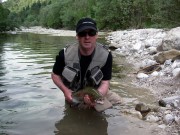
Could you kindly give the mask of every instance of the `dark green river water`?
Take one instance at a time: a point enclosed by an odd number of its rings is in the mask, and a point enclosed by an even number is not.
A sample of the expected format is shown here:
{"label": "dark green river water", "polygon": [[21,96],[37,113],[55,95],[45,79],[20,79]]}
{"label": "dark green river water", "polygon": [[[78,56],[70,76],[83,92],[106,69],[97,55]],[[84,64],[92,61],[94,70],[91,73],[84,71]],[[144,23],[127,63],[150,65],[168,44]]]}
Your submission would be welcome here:
{"label": "dark green river water", "polygon": [[[131,121],[120,113],[121,106],[117,106],[102,113],[99,113],[92,110],[77,110],[69,108],[65,103],[63,94],[53,83],[50,76],[55,59],[60,49],[64,47],[67,43],[71,43],[75,41],[75,37],[60,37],[36,34],[29,34],[26,33],[22,34],[17,34],[13,35],[9,34],[0,35],[0,134],[3,135],[76,135],[131,135],[140,133],[146,131],[142,128],[139,128],[136,124],[141,122]],[[135,99],[137,98],[150,101],[149,97],[144,90],[137,90],[129,86],[129,84],[124,82],[120,83],[116,73],[114,70],[112,82],[112,89],[125,98]],[[104,38],[100,40],[104,42]]]}

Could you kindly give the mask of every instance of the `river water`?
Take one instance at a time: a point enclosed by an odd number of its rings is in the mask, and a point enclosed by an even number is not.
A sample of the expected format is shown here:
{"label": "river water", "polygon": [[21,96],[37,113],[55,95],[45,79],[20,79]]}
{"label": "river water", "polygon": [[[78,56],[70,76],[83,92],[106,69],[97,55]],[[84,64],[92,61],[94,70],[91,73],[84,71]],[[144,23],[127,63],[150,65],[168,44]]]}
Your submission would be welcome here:
{"label": "river water", "polygon": [[[0,134],[9,135],[54,135],[52,134],[61,135],[131,135],[136,134],[136,135],[148,132],[143,126],[146,125],[142,120],[128,118],[127,116],[120,113],[121,106],[116,106],[101,113],[96,112],[93,110],[80,110],[69,108],[69,106],[65,104],[64,97],[62,93],[55,85],[52,81],[50,76],[55,58],[61,48],[63,48],[67,43],[71,43],[75,41],[75,37],[60,37],[45,35],[23,33],[25,34],[6,34],[0,35]],[[118,71],[117,70],[113,72],[112,85],[111,89],[115,91],[123,97],[131,100],[130,105],[132,101],[137,99],[152,103],[153,98],[147,91],[132,87],[125,81],[121,81],[116,77]]]}

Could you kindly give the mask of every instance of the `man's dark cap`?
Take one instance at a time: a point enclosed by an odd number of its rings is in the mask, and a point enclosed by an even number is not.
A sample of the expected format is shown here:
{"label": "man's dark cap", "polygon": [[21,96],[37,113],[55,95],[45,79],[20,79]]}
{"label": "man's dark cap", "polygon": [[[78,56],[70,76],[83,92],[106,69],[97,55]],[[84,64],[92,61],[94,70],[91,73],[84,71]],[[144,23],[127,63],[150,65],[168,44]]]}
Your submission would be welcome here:
{"label": "man's dark cap", "polygon": [[87,29],[92,29],[96,31],[97,31],[96,23],[93,19],[89,18],[83,18],[79,20],[76,26],[76,33],[77,33],[81,32]]}

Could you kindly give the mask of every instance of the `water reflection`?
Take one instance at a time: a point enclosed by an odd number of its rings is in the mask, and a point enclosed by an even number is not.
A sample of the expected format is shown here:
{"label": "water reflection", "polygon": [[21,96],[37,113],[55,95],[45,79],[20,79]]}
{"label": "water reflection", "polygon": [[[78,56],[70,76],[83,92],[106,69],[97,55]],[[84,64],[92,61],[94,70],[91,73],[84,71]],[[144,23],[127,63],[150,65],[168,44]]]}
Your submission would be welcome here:
{"label": "water reflection", "polygon": [[[30,34],[26,34],[12,35],[4,34],[0,36],[0,134],[13,134],[24,135],[39,134],[44,133],[51,134],[53,131],[54,123],[57,119],[60,111],[61,113],[61,108],[54,108],[54,106],[63,106],[64,102],[62,102],[63,97],[61,92],[56,88],[51,79],[50,75],[54,61],[55,57],[60,49],[64,47],[66,43],[70,42],[74,42],[75,38],[73,37],[51,37],[46,35]],[[42,131],[48,128],[51,127],[51,131]],[[55,115],[51,115],[50,111],[58,113]],[[32,131],[30,130],[35,129]]]}
{"label": "water reflection", "polygon": [[75,108],[70,108],[68,104],[66,104],[66,108],[64,112],[65,115],[61,121],[56,122],[55,126],[57,129],[55,132],[56,135],[107,135],[107,130],[108,124],[105,117],[102,113],[99,113],[93,110],[79,110]]}

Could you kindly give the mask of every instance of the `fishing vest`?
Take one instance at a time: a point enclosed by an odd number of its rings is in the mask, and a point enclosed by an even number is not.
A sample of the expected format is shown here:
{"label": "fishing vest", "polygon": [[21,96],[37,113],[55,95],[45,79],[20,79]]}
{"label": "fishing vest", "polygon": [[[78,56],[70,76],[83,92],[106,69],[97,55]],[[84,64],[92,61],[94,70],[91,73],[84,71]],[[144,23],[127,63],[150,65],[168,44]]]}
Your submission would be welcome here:
{"label": "fishing vest", "polygon": [[[81,79],[81,75],[80,58],[81,57],[80,55],[78,43],[75,43],[75,44],[67,46],[64,50],[65,66],[63,71],[62,74],[63,81],[66,86],[72,90],[75,91],[79,90],[81,87],[81,86],[85,87],[86,86],[90,86],[95,87],[95,88],[99,86],[101,81],[103,77],[103,73],[102,73],[101,69],[105,64],[107,60],[109,54],[109,50],[103,45],[99,43],[96,43],[96,46],[92,56],[92,59],[87,69],[83,79]],[[87,78],[86,75],[89,70],[90,76],[91,77]],[[83,80],[83,82],[80,81]],[[81,84],[82,83],[84,84]]]}

